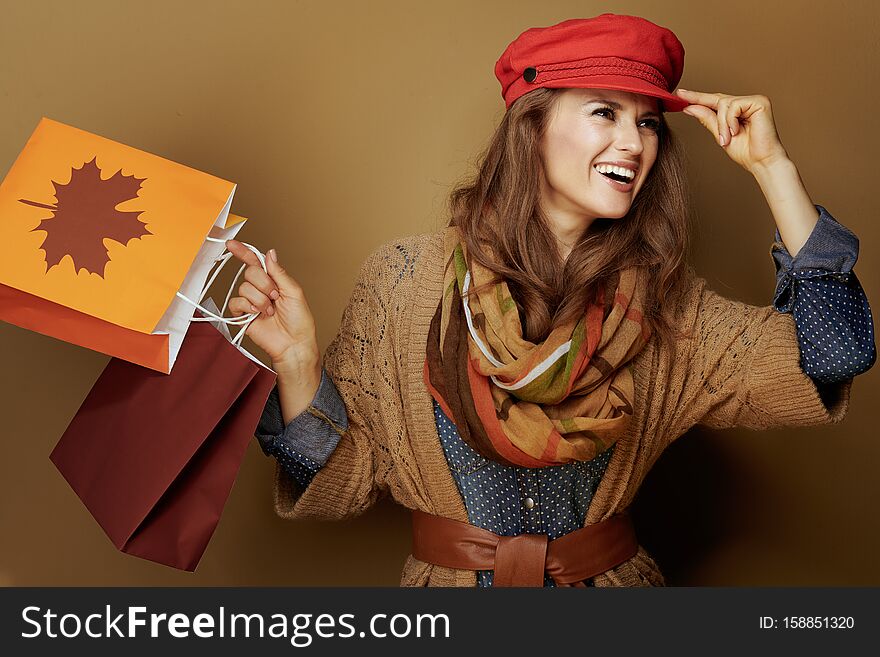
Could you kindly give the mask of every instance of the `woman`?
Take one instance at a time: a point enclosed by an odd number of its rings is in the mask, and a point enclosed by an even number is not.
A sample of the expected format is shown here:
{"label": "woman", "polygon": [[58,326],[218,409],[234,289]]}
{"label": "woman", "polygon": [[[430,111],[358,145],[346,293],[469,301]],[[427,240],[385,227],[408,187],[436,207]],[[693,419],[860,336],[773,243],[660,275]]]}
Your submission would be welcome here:
{"label": "woman", "polygon": [[[367,259],[322,367],[312,317],[302,290],[270,250],[267,273],[237,241],[228,249],[251,266],[230,307],[234,314],[260,311],[247,333],[270,357],[279,379],[257,431],[264,450],[278,459],[274,505],[282,517],[342,518],[357,515],[386,494],[413,511],[413,550],[404,567],[402,585],[635,585],[664,583],[657,566],[637,542],[627,511],[646,473],[665,447],[692,426],[764,428],[839,422],[846,414],[852,377],[873,365],[875,355],[870,310],[852,269],[857,253],[857,238],[811,201],[779,140],[767,97],[672,91],[682,75],[684,49],[672,32],[638,17],[605,14],[526,31],[510,44],[494,67],[508,109],[472,183],[453,192],[449,227],[382,246]],[[778,266],[774,307],[754,307],[718,296],[687,265],[687,190],[681,154],[662,113],[682,110],[700,120],[733,160],[755,175],[779,226],[772,253]],[[838,328],[836,336],[817,331],[817,310]]]}

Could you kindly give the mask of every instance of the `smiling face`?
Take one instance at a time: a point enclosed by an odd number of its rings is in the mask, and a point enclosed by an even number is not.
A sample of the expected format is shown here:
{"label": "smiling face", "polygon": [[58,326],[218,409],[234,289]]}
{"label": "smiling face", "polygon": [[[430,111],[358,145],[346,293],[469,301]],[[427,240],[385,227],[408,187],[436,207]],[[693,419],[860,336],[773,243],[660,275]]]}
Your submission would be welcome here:
{"label": "smiling face", "polygon": [[[653,97],[615,90],[570,88],[563,90],[558,96],[540,145],[545,174],[541,182],[541,205],[551,220],[554,231],[562,242],[570,247],[596,217],[619,218],[627,214],[637,193],[643,185],[657,157],[660,125],[659,102]],[[612,177],[622,181],[620,168],[610,168],[613,163],[636,172],[628,183],[615,182],[598,170],[597,165]]]}

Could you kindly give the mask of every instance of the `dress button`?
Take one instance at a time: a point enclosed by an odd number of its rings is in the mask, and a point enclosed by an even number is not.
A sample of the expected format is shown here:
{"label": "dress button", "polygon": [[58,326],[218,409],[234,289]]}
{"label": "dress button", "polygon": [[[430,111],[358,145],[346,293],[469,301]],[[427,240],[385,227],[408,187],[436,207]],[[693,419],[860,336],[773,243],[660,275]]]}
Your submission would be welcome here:
{"label": "dress button", "polygon": [[527,509],[532,509],[535,505],[535,501],[530,497],[529,497],[524,500],[524,504]]}

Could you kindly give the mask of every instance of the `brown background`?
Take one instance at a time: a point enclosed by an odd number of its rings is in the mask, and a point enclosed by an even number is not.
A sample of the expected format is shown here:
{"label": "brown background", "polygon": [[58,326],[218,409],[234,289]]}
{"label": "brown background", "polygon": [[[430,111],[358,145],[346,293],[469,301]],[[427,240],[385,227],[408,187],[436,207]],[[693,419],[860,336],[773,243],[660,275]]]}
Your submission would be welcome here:
{"label": "brown background", "polygon": [[[878,300],[876,164],[880,11],[876,2],[590,2],[580,1],[510,2],[213,2],[3,2],[0,26],[0,176],[6,172],[43,114],[239,183],[233,211],[251,218],[241,237],[265,250],[275,246],[283,263],[304,286],[317,320],[322,350],[334,335],[361,261],[379,244],[400,236],[434,230],[443,224],[446,195],[471,166],[504,112],[492,65],[509,41],[526,28],[610,11],[640,15],[674,30],[687,48],[684,88],[734,94],[762,93],[770,96],[781,137],[813,198],[862,239],[857,272],[871,300]],[[286,522],[274,516],[270,501],[272,464],[252,441],[220,525],[195,575],[184,573],[117,553],[47,458],[108,358],[2,323],[2,455],[0,467],[0,585],[395,585],[409,546],[408,512],[386,501],[350,523]],[[656,466],[640,495],[637,518],[644,543],[653,551],[672,585],[880,585],[876,420],[878,382],[876,368],[855,380],[850,414],[841,426],[767,432],[694,430],[673,445]],[[720,293],[755,304],[769,304],[774,289],[771,214],[753,178],[729,159],[696,120],[676,112],[667,118],[687,147],[699,221],[693,263]]]}

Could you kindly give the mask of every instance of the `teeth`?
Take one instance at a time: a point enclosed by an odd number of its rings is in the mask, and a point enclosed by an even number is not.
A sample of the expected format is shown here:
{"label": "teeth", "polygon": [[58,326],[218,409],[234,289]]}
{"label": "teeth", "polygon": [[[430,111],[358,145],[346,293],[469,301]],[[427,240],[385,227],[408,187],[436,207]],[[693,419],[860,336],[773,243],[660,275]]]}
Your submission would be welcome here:
{"label": "teeth", "polygon": [[635,177],[635,173],[628,169],[622,167],[600,164],[593,167],[601,173],[613,173],[624,177],[631,181]]}

